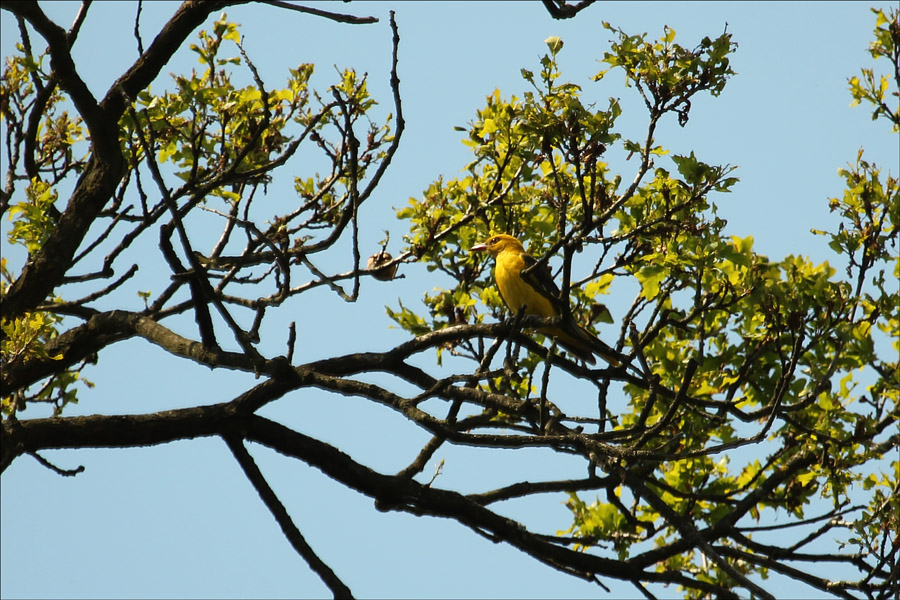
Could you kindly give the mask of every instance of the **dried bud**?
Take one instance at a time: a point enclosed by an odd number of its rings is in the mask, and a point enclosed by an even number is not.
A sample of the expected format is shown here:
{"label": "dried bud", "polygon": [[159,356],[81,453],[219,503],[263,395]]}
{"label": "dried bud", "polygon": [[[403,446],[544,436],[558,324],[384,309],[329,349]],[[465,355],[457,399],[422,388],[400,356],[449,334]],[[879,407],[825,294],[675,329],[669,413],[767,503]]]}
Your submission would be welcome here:
{"label": "dried bud", "polygon": [[372,276],[381,281],[387,281],[391,280],[395,277],[397,269],[396,264],[387,267],[379,268],[390,262],[393,258],[391,254],[385,251],[381,251],[367,258],[367,269],[374,270]]}

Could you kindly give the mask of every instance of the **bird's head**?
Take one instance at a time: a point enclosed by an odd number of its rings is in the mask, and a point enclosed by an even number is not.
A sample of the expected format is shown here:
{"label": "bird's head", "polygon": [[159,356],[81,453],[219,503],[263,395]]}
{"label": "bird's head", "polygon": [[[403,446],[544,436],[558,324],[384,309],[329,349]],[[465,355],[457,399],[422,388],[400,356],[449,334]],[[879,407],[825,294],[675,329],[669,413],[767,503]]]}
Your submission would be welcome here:
{"label": "bird's head", "polygon": [[486,251],[495,256],[505,250],[510,250],[524,251],[524,247],[517,239],[510,235],[504,234],[498,234],[490,237],[485,241],[471,248],[472,251]]}

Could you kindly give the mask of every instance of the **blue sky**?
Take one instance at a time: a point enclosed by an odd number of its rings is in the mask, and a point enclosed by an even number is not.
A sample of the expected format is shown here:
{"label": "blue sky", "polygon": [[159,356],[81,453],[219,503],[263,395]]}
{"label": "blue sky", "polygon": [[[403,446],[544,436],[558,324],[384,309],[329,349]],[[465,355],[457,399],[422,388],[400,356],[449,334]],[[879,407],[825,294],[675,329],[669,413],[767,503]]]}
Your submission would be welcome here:
{"label": "blue sky", "polygon": [[[837,169],[856,158],[857,150],[897,175],[898,139],[864,107],[850,108],[847,78],[874,64],[866,51],[875,22],[868,3],[679,3],[598,2],[572,21],[552,21],[540,3],[317,3],[331,10],[380,17],[375,25],[348,26],[268,6],[233,7],[226,12],[241,27],[246,49],[270,88],[284,81],[287,68],[314,61],[320,89],[335,81],[333,64],[368,73],[372,95],[381,101],[380,116],[391,110],[388,84],[390,49],[389,9],[394,7],[401,37],[399,71],[407,127],[401,146],[381,186],[364,207],[362,246],[374,248],[387,229],[395,252],[407,227],[393,213],[439,176],[455,177],[470,159],[453,126],[467,123],[495,87],[506,97],[526,90],[519,69],[535,69],[550,34],[566,41],[559,58],[563,77],[584,87],[584,96],[604,106],[609,96],[620,97],[626,110],[619,123],[627,137],[640,136],[647,119],[637,95],[615,71],[598,83],[590,82],[611,36],[600,24],[604,20],[627,31],[658,37],[666,24],[677,31],[677,41],[687,47],[728,27],[739,47],[732,60],[736,74],[719,98],[697,98],[685,129],[670,119],[657,130],[657,141],[676,153],[695,152],[702,161],[737,165],[740,184],[715,199],[732,235],[755,237],[755,249],[776,259],[792,253],[841,264],[810,230],[836,227],[827,199],[843,193]],[[45,452],[61,468],[87,467],[75,478],[60,478],[29,457],[20,457],[0,478],[0,593],[4,597],[323,597],[329,591],[295,554],[220,439],[203,439],[150,448]],[[256,446],[250,450],[311,545],[359,597],[608,597],[599,587],[561,574],[504,545],[494,545],[454,522],[375,511],[371,500],[347,490],[315,470]],[[403,267],[405,278],[388,283],[365,282],[360,300],[350,306],[322,287],[284,306],[263,332],[263,353],[282,354],[287,321],[298,320],[302,361],[355,350],[385,350],[408,337],[385,316],[384,305],[418,307],[423,294],[447,283],[418,264]],[[251,376],[196,369],[138,340],[116,344],[86,376],[97,384],[66,414],[139,413],[228,400],[255,383]],[[397,415],[365,401],[306,390],[265,409],[262,413],[337,446],[372,468],[394,473],[410,461],[429,437]],[[512,481],[577,471],[568,460],[536,451],[483,451],[446,447],[435,458],[446,462],[436,485],[464,491],[489,490]],[[95,3],[73,51],[82,76],[98,97],[136,57],[131,2]],[[569,526],[563,495],[509,504],[508,514],[527,517],[532,528],[550,533]],[[144,3],[142,27],[145,46],[178,4]],[[167,89],[168,74],[200,67],[185,47],[153,85],[154,92]],[[9,56],[18,31],[6,11],[0,12],[3,56]],[[309,167],[299,162],[287,166],[268,194],[290,194],[291,176]],[[50,17],[68,27],[78,3],[44,3]],[[142,280],[123,291],[122,302],[133,309],[136,291],[159,270],[142,263]],[[614,597],[638,597],[637,589],[621,582],[604,580]],[[777,590],[781,597],[809,597],[811,590],[786,582]],[[2,252],[13,261],[22,257],[5,242],[9,224],[3,219]],[[344,270],[351,267],[349,250],[324,266]],[[630,297],[610,301],[613,316],[621,315]],[[629,180],[636,164],[612,164]],[[30,409],[19,418],[46,416]]]}

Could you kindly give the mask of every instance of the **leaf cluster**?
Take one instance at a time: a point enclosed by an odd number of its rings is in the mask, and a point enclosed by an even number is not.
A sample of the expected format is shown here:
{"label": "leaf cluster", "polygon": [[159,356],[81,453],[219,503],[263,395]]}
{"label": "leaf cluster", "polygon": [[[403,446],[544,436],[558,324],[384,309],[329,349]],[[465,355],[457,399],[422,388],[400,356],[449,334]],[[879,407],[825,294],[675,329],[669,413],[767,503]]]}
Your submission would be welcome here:
{"label": "leaf cluster", "polygon": [[[71,204],[59,207],[60,188],[70,176],[85,174],[86,160],[72,161],[73,147],[86,140],[95,155],[98,141],[84,132],[81,122],[58,110],[72,100],[56,71],[46,73],[28,43],[18,44],[19,55],[9,58],[3,81],[3,113],[10,167],[3,198],[13,198],[25,179],[24,200],[2,206],[12,223],[7,241],[24,246],[29,256],[19,273],[5,263],[4,303],[23,294],[17,288],[38,277],[29,268],[48,261],[64,272],[78,266],[87,274],[56,279],[56,294],[21,314],[4,315],[4,325],[17,341],[4,350],[4,373],[32,373],[4,386],[18,401],[3,400],[6,414],[45,398],[47,386],[37,383],[47,372],[64,370],[73,378],[95,354],[93,347],[67,353],[54,332],[64,315],[84,322],[66,325],[83,337],[65,338],[68,348],[91,336],[90,319],[98,314],[95,302],[115,296],[118,288],[138,273],[140,261],[129,255],[139,239],[156,237],[171,280],[155,281],[163,289],[140,291],[136,313],[155,321],[195,311],[205,344],[218,345],[209,306],[216,310],[243,349],[252,355],[266,309],[314,287],[330,285],[346,299],[354,300],[365,268],[359,256],[357,214],[389,162],[397,141],[390,113],[380,124],[368,117],[377,105],[368,92],[366,80],[350,68],[337,73],[337,81],[322,94],[311,87],[314,67],[306,62],[291,70],[284,88],[268,90],[242,46],[237,26],[223,14],[189,46],[204,68],[189,75],[172,75],[172,89],[155,94],[148,86],[131,96],[120,81],[109,92],[109,98],[121,103],[115,143],[126,167],[114,186],[95,191],[90,176],[81,176],[82,191],[99,194],[103,204],[93,221]],[[318,155],[327,172],[295,179],[296,197],[284,203],[264,196],[273,171],[297,154],[302,144],[309,161]],[[333,246],[345,232],[353,232],[354,251],[351,273],[326,277],[310,259]],[[58,227],[70,213],[85,221],[79,234],[87,236],[76,255],[75,233]],[[84,297],[74,296],[65,286],[112,278],[112,282]],[[230,311],[251,309],[252,327],[241,327]],[[299,284],[292,281],[292,264],[305,268],[310,280]],[[353,279],[355,289],[348,294],[335,284],[336,279]],[[21,352],[23,336],[28,337],[32,352]],[[220,230],[219,238],[189,232]],[[69,239],[68,256],[55,246]],[[188,290],[188,301],[176,301],[181,290]],[[67,401],[74,400],[74,388],[67,387]],[[107,167],[95,160],[94,173]],[[240,75],[250,83],[235,84]]]}

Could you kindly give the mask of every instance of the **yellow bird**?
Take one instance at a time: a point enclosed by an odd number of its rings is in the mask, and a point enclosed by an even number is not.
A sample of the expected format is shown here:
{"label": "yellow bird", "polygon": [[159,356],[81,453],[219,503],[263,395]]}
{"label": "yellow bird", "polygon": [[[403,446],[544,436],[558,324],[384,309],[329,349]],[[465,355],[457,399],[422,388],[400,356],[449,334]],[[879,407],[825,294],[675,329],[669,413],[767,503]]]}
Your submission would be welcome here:
{"label": "yellow bird", "polygon": [[554,337],[563,348],[590,364],[595,364],[594,353],[616,367],[622,364],[615,351],[595,336],[577,324],[568,312],[560,291],[554,282],[548,269],[537,267],[526,274],[522,272],[537,262],[535,258],[525,252],[523,245],[514,237],[500,233],[471,248],[472,251],[487,251],[495,258],[494,277],[504,302],[512,313],[516,315],[523,305],[525,314],[547,318],[562,315],[567,315],[560,325],[540,328],[540,332]]}

